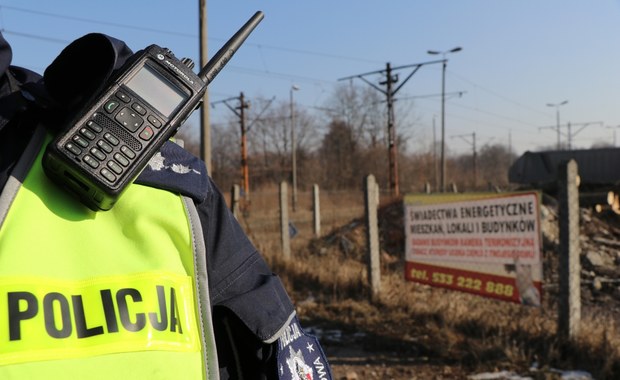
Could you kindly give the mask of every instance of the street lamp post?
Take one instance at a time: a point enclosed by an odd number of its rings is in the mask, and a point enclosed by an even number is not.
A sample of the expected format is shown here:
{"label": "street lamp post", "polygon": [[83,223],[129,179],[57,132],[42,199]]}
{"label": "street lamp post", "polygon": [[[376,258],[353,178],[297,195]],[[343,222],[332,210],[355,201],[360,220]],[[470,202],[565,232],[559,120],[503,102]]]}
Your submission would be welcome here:
{"label": "street lamp post", "polygon": [[547,103],[548,108],[549,107],[555,107],[556,109],[556,121],[557,141],[557,150],[561,150],[560,131],[560,124],[559,107],[568,103],[568,100],[565,100],[561,102],[556,104],[552,103]]}
{"label": "street lamp post", "polygon": [[296,211],[297,197],[297,178],[296,155],[296,147],[295,124],[294,104],[293,99],[293,92],[301,89],[296,85],[292,85],[290,89],[290,110],[291,132],[291,149],[292,171],[292,183],[293,187],[292,202],[292,209],[294,213]]}
{"label": "street lamp post", "polygon": [[450,53],[455,53],[460,51],[463,49],[460,47],[456,47],[446,51],[440,51],[428,50],[427,53],[433,55],[442,55],[443,59],[442,70],[442,92],[441,115],[441,148],[440,155],[441,175],[440,182],[441,192],[445,192],[446,173],[445,150],[445,78],[446,68],[447,64],[446,55]]}

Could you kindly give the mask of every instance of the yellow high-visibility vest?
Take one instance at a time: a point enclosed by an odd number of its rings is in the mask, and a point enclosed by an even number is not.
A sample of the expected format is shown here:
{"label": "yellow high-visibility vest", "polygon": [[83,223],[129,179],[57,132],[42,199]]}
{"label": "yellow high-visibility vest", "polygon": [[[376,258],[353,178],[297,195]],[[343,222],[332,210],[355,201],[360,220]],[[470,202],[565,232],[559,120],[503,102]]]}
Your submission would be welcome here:
{"label": "yellow high-visibility vest", "polygon": [[141,185],[131,185],[111,211],[93,212],[50,181],[42,171],[41,160],[46,133],[39,129],[0,195],[0,379],[215,379],[218,370],[208,297],[204,243],[197,213],[191,200],[177,194]]}

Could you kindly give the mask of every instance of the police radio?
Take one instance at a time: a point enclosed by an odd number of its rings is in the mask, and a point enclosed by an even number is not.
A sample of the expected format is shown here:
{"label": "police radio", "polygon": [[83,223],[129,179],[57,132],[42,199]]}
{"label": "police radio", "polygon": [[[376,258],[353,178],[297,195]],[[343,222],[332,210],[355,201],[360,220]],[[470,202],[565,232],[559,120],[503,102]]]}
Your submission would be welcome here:
{"label": "police radio", "polygon": [[66,129],[47,146],[43,159],[43,167],[48,177],[79,197],[83,204],[96,211],[111,209],[122,193],[137,177],[151,158],[202,102],[206,88],[263,18],[264,14],[258,10],[216,54],[197,75],[193,71],[193,62],[187,58],[177,59],[170,50],[153,45],[135,54],[86,106],[84,110],[79,112]]}

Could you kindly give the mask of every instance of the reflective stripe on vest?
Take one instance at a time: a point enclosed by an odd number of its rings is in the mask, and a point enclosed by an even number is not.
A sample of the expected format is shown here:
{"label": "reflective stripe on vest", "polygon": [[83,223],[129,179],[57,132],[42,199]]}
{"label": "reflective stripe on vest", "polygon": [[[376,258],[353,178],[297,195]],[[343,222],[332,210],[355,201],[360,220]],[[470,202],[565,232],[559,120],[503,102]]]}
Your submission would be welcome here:
{"label": "reflective stripe on vest", "polygon": [[29,173],[21,185],[18,173],[9,180],[0,198],[0,355],[0,378],[150,379],[216,379],[217,371],[207,290],[204,246],[196,236],[199,226],[195,225],[193,203],[169,192],[133,184],[111,211],[93,212],[51,183],[41,169],[40,130],[29,149],[39,153],[29,171],[31,160],[26,153],[18,166]]}

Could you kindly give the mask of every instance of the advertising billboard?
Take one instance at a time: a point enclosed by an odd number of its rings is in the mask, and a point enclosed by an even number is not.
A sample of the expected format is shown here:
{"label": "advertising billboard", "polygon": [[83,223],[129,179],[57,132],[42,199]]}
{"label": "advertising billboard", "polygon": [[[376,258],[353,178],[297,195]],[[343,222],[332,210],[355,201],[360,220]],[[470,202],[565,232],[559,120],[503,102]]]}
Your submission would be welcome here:
{"label": "advertising billboard", "polygon": [[404,220],[406,240],[406,254],[405,279],[412,281],[467,292],[503,300],[540,306],[542,275],[540,213],[540,192],[514,192],[512,193],[438,194],[434,195],[416,194],[406,195],[404,202]]}

